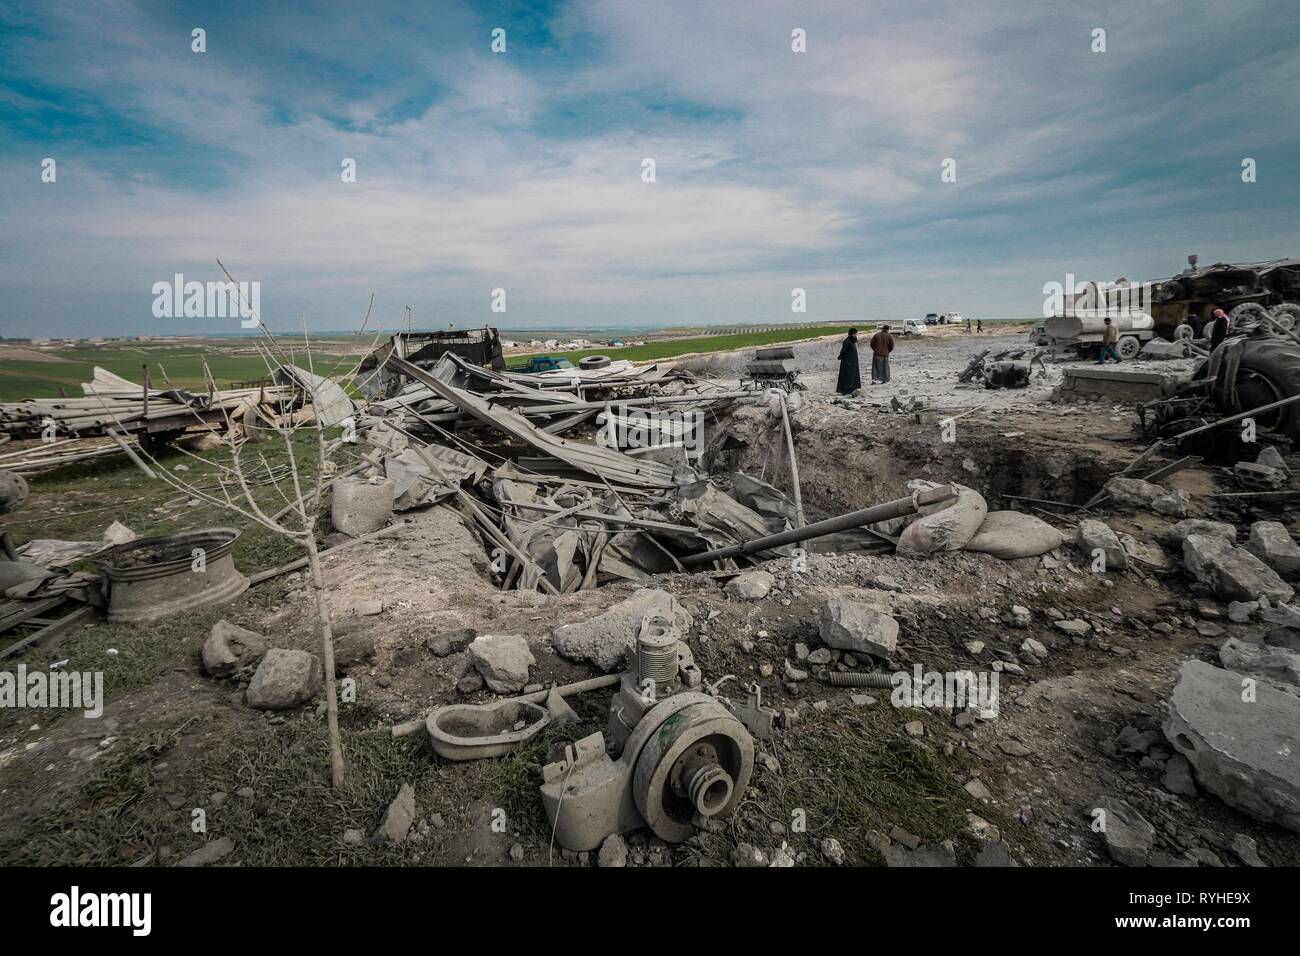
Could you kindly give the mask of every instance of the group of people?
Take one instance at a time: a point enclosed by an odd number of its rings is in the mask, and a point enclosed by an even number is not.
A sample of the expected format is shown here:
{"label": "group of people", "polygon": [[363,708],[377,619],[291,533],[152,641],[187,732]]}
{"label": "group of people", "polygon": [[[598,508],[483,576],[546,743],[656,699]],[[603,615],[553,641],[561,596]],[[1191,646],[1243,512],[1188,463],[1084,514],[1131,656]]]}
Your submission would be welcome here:
{"label": "group of people", "polygon": [[[848,395],[860,390],[862,386],[857,348],[858,332],[856,328],[850,328],[839,353],[839,373],[836,386],[837,394]],[[871,384],[882,384],[890,381],[889,362],[895,343],[888,324],[883,324],[869,341],[872,357]],[[1210,320],[1200,328],[1193,326],[1195,337],[1208,339],[1210,350],[1216,349],[1226,337],[1230,328],[1230,316],[1222,309],[1215,309]],[[1097,364],[1103,364],[1112,359],[1117,363],[1121,361],[1118,351],[1119,329],[1110,317],[1105,317],[1101,352]],[[967,332],[971,328],[967,319]]]}
{"label": "group of people", "polygon": [[[848,395],[862,388],[857,347],[858,333],[856,328],[850,328],[839,353],[839,373],[836,388],[837,394]],[[868,342],[872,353],[872,384],[887,383],[890,378],[889,362],[895,343],[888,324],[883,324]]]}

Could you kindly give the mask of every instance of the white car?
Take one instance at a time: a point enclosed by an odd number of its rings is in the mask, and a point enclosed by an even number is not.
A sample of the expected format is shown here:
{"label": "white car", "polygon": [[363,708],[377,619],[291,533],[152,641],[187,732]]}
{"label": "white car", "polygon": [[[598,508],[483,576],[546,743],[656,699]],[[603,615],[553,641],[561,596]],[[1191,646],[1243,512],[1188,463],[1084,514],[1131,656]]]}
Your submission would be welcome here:
{"label": "white car", "polygon": [[903,324],[902,333],[904,336],[915,335],[923,335],[926,331],[926,323],[922,320],[906,319]]}

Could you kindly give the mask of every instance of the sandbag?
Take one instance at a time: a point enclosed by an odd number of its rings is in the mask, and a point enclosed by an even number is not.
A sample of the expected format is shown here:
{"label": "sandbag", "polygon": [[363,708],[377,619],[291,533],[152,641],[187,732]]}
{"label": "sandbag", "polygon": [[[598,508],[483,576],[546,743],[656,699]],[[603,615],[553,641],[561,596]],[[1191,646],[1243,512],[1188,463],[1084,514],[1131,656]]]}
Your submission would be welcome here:
{"label": "sandbag", "polygon": [[[920,557],[942,552],[961,550],[978,532],[988,513],[987,505],[981,494],[961,484],[953,484],[958,496],[948,502],[924,508],[921,516],[909,524],[900,534],[897,549],[898,554],[913,557]],[[932,483],[923,482],[923,486],[938,487]],[[919,483],[909,483],[909,489]]]}
{"label": "sandbag", "polygon": [[1035,516],[1016,511],[997,511],[988,513],[978,532],[965,546],[964,550],[991,554],[1003,560],[1040,556],[1062,545],[1065,539],[1058,530]]}

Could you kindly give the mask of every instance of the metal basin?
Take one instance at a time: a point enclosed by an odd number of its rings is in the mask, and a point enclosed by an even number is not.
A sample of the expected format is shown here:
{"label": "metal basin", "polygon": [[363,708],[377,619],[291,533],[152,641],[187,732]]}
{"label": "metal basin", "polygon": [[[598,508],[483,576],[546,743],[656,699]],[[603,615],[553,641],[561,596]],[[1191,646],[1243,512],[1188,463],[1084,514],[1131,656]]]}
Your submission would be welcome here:
{"label": "metal basin", "polygon": [[249,587],[249,580],[235,568],[231,551],[241,532],[232,528],[212,528],[172,535],[135,540],[104,552],[97,560],[106,579],[109,602],[108,617],[109,622],[148,623],[181,613],[193,607],[225,603],[236,597]]}
{"label": "metal basin", "polygon": [[[550,714],[546,709],[530,702],[516,699],[485,705],[454,704],[437,709],[425,721],[435,751],[446,759],[461,761],[501,756],[522,745],[543,729],[550,721]],[[522,721],[527,722],[518,731],[513,728]]]}

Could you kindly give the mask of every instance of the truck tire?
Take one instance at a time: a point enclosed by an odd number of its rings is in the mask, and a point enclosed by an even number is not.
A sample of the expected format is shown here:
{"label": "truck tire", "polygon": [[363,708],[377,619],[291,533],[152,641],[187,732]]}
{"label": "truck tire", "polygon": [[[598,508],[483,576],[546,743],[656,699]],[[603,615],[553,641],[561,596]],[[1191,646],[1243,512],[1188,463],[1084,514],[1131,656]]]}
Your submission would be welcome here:
{"label": "truck tire", "polygon": [[1131,360],[1137,357],[1141,350],[1142,345],[1138,338],[1127,334],[1119,339],[1117,350],[1120,357],[1124,360]]}
{"label": "truck tire", "polygon": [[1235,328],[1239,321],[1251,320],[1253,316],[1260,315],[1268,315],[1268,311],[1264,306],[1259,303],[1250,302],[1240,304],[1233,308],[1229,313],[1230,325]]}
{"label": "truck tire", "polygon": [[[1291,342],[1275,337],[1248,338],[1243,344],[1236,386],[1236,405],[1231,412],[1242,412],[1284,399],[1300,395],[1300,350]],[[1300,440],[1300,401],[1278,409],[1260,414],[1257,418],[1258,427],[1287,435],[1294,441]]]}
{"label": "truck tire", "polygon": [[1300,305],[1293,303],[1283,303],[1273,308],[1269,313],[1271,318],[1284,328],[1290,331],[1295,330],[1300,323]]}
{"label": "truck tire", "polygon": [[579,368],[583,370],[592,370],[606,367],[610,365],[611,361],[609,357],[605,355],[592,355],[580,359],[579,364]]}

